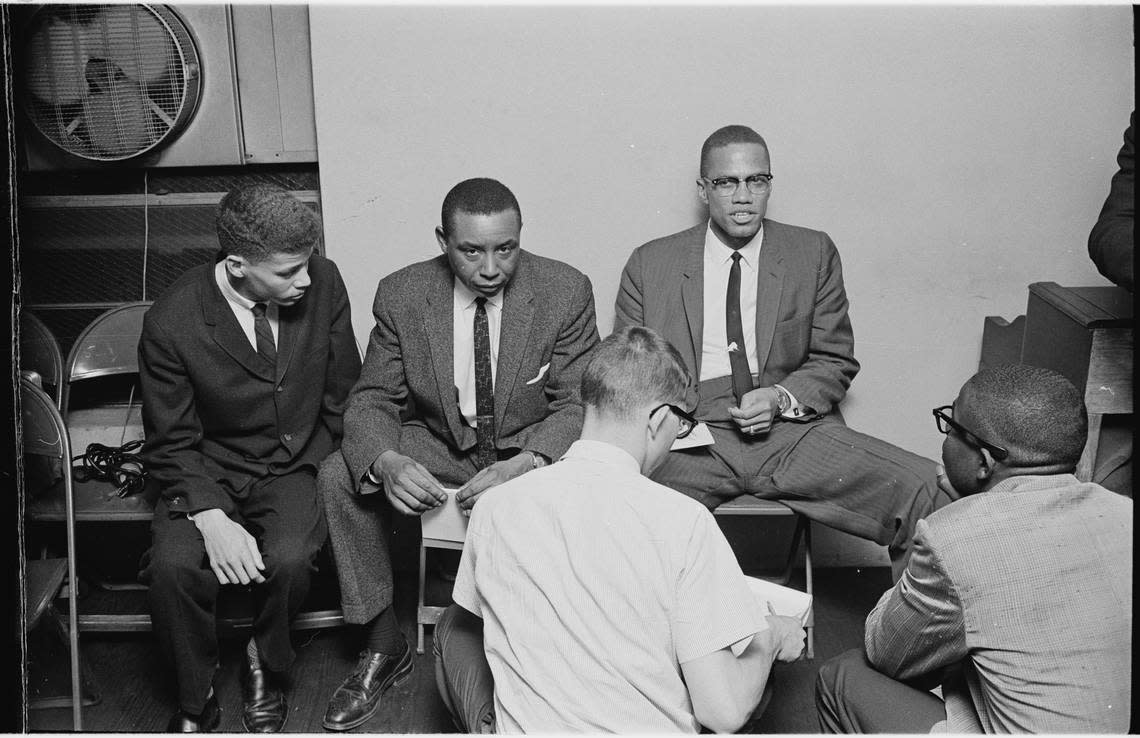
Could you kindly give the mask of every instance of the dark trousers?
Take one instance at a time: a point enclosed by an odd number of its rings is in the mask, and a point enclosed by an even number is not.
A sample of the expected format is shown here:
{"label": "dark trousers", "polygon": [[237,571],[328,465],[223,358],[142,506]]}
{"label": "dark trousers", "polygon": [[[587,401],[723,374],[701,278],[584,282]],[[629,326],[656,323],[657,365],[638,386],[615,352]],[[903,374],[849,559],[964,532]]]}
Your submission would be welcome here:
{"label": "dark trousers", "polygon": [[444,612],[434,629],[433,647],[437,686],[457,728],[464,733],[495,733],[493,676],[486,658],[483,643],[483,620],[453,602]]}
{"label": "dark trousers", "polygon": [[915,522],[953,499],[938,487],[935,462],[876,438],[854,431],[832,416],[804,424],[778,420],[766,435],[745,435],[722,420],[733,401],[730,384],[723,380],[712,380],[701,383],[701,402],[696,415],[707,422],[715,441],[714,445],[671,452],[652,475],[652,479],[697,499],[711,509],[728,500],[746,494],[779,501],[816,522],[888,546],[895,580],[905,568]]}
{"label": "dark trousers", "polygon": [[[340,587],[342,608],[346,622],[353,624],[367,624],[392,603],[393,581],[390,554],[391,508],[382,489],[367,495],[359,494],[359,481],[352,478],[341,453],[335,452],[323,462],[318,477],[318,488],[326,516]],[[462,485],[478,471],[474,458],[474,449],[469,453],[455,451],[420,425],[406,425],[402,428],[400,452],[422,464],[444,485],[454,487]]]}
{"label": "dark trousers", "polygon": [[[314,473],[307,469],[289,474],[256,480],[235,499],[236,511],[230,517],[243,525],[256,539],[265,565],[265,583],[248,585],[254,601],[253,633],[263,665],[271,671],[285,671],[296,657],[290,639],[290,622],[300,609],[308,593],[316,557],[328,534],[316,493]],[[153,628],[163,651],[175,668],[181,709],[197,714],[203,709],[219,659],[215,612],[221,586],[209,563],[202,537],[194,522],[180,514],[171,515],[163,499],[159,499],[152,524],[152,545],[140,578],[149,585],[149,599]]]}
{"label": "dark trousers", "polygon": [[900,733],[904,734],[927,733],[938,722],[946,719],[945,705],[942,700],[930,692],[916,689],[876,671],[867,661],[861,649],[853,649],[824,663],[818,672],[816,686],[816,702],[821,731],[827,733]]}

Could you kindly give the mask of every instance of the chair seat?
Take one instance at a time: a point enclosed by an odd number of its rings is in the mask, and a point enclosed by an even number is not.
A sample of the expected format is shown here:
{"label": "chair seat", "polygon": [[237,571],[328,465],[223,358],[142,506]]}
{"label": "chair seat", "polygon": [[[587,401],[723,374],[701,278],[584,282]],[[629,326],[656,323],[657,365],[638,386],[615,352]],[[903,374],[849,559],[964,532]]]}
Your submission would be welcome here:
{"label": "chair seat", "polygon": [[54,558],[52,559],[30,559],[26,561],[25,580],[27,607],[25,615],[25,629],[30,630],[36,625],[53,600],[60,592],[67,570],[67,559]]}
{"label": "chair seat", "polygon": [[747,493],[719,505],[714,511],[714,515],[750,515],[773,516],[792,516],[796,514],[793,510],[780,502],[761,499]]}

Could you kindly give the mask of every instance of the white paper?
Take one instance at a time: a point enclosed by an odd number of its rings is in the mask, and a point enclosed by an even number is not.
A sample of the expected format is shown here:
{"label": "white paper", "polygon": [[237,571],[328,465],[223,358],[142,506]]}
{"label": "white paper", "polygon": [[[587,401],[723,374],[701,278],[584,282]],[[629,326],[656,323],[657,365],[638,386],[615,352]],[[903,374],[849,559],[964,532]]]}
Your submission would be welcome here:
{"label": "white paper", "polygon": [[714,439],[706,424],[702,423],[697,424],[693,429],[689,435],[684,438],[676,439],[671,446],[671,450],[678,450],[703,446],[714,445]]}
{"label": "white paper", "polygon": [[776,614],[796,618],[800,621],[801,625],[806,627],[811,612],[812,596],[802,591],[779,585],[764,579],[746,576],[748,584],[757,600],[763,615],[769,615],[769,603]]}
{"label": "white paper", "polygon": [[447,495],[447,500],[439,506],[424,512],[421,516],[421,529],[423,538],[428,538],[462,543],[465,539],[468,522],[468,517],[464,515],[456,499],[455,495],[458,490],[444,488]]}

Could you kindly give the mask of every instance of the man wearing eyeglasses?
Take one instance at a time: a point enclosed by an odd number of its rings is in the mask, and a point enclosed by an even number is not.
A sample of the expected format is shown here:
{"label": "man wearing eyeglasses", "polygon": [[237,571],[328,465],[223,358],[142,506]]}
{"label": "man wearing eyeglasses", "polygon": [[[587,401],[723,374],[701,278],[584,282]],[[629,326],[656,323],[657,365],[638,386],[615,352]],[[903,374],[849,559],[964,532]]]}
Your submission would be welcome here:
{"label": "man wearing eyeglasses", "polygon": [[714,444],[671,452],[652,478],[695,498],[712,508],[743,493],[780,501],[813,520],[889,547],[895,577],[903,570],[914,521],[951,499],[937,485],[936,463],[846,427],[837,408],[860,366],[853,356],[853,336],[838,252],[827,234],[774,221],[765,217],[774,177],[765,140],[749,127],[733,125],[716,130],[702,145],[697,194],[708,210],[709,221],[635,249],[624,269],[616,302],[615,328],[640,324],[655,329],[680,350],[690,372],[699,380],[700,401],[694,414],[709,427]]}
{"label": "man wearing eyeglasses", "polygon": [[683,407],[691,379],[678,352],[652,330],[631,326],[605,338],[582,375],[581,395],[586,407],[581,436],[557,463],[489,490],[473,511],[451,605],[434,630],[438,688],[462,732],[532,732],[697,733],[702,725],[718,732],[736,731],[752,715],[766,688],[774,661],[795,661],[802,652],[805,632],[797,619],[765,613],[750,591],[732,551],[712,516],[699,504],[645,478],[676,440],[691,431],[694,421]]}
{"label": "man wearing eyeglasses", "polygon": [[[952,732],[1084,734],[1129,731],[1132,612],[1132,500],[1073,476],[1087,438],[1087,413],[1080,393],[1067,379],[1048,369],[1010,364],[981,371],[965,384],[953,405],[934,409],[938,430],[946,435],[941,452],[948,480],[962,498],[917,523],[913,555],[901,580],[884,594],[865,622],[865,645],[824,664],[817,679],[817,706],[822,729],[829,732],[898,733]],[[943,700],[927,690],[941,683]]]}

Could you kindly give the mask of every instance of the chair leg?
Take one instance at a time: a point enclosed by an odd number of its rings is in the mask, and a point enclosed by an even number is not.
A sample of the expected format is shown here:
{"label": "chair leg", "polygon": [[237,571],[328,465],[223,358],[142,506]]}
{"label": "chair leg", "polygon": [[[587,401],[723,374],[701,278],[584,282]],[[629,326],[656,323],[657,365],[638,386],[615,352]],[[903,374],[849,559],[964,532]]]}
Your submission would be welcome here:
{"label": "chair leg", "polygon": [[811,527],[811,521],[805,517],[800,517],[803,524],[804,536],[805,584],[805,592],[812,597],[812,603],[806,628],[807,640],[806,657],[810,660],[814,658],[814,606],[813,573]]}
{"label": "chair leg", "polygon": [[49,709],[69,707],[73,713],[73,723],[76,731],[82,730],[82,719],[80,707],[97,705],[101,702],[101,698],[91,685],[95,683],[79,659],[78,638],[78,630],[68,627],[66,618],[51,605],[42,621],[50,626],[52,630],[68,647],[70,694],[52,694],[31,698],[28,703],[28,709]]}
{"label": "chair leg", "polygon": [[426,568],[426,547],[421,543],[419,554],[418,588],[417,627],[417,654],[424,654],[424,624],[420,616],[425,604]]}

